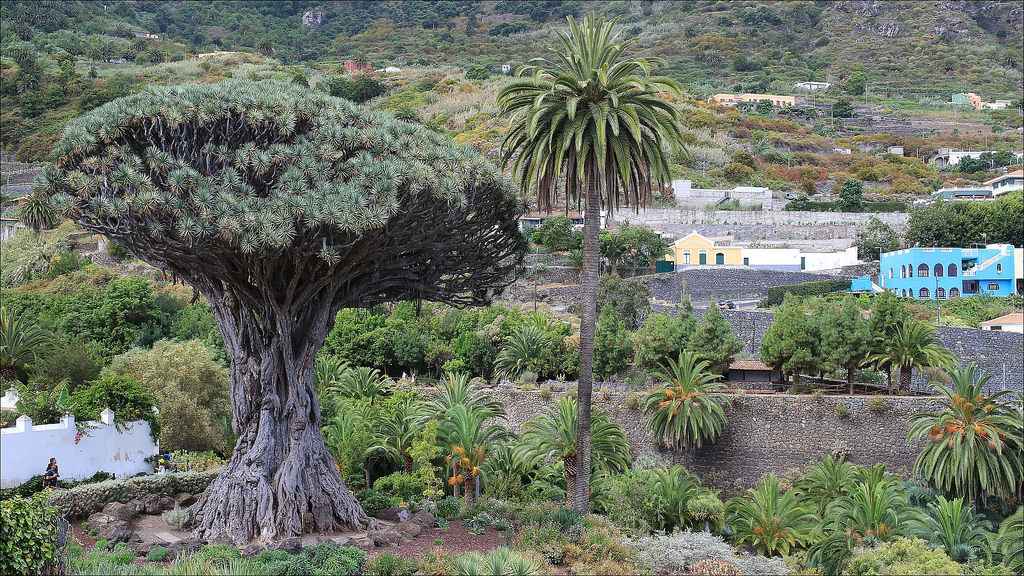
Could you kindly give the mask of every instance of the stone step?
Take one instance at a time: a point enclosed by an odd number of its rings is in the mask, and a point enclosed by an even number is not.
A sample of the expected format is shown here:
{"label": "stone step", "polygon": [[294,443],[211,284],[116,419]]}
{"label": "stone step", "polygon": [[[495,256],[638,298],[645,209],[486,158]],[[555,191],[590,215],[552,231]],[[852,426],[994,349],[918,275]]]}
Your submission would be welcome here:
{"label": "stone step", "polygon": [[173,535],[168,532],[155,532],[153,535],[157,538],[167,543],[172,544],[181,540],[181,539]]}

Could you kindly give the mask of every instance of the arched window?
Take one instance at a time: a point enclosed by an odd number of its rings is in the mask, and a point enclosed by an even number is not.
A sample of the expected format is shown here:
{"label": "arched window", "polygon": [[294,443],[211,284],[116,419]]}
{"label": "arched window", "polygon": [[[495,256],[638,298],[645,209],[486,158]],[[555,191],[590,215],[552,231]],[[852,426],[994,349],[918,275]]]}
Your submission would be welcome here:
{"label": "arched window", "polygon": [[900,296],[902,297],[906,297],[906,290],[904,289],[903,288],[900,292]]}
{"label": "arched window", "polygon": [[948,265],[947,272],[947,276],[952,277],[957,277],[958,273],[958,268],[956,264],[952,263]]}
{"label": "arched window", "polygon": [[996,269],[996,273],[998,274],[1002,274],[1002,264],[997,264]]}
{"label": "arched window", "polygon": [[888,274],[889,279],[893,279],[893,268],[890,268],[889,271],[889,276]]}
{"label": "arched window", "polygon": [[919,298],[924,299],[929,299],[930,297],[930,290],[927,288],[920,288],[919,291]]}
{"label": "arched window", "polygon": [[945,300],[946,298],[946,292],[944,288],[940,287],[936,289],[936,299],[939,300]]}
{"label": "arched window", "polygon": [[725,262],[725,257],[724,253],[718,252],[715,255],[715,264],[718,265],[723,265]]}
{"label": "arched window", "polygon": [[901,272],[900,277],[901,279],[905,279],[906,277],[906,267],[902,265],[901,266]]}
{"label": "arched window", "polygon": [[908,265],[907,268],[907,276],[908,278],[912,278],[914,276],[913,267],[912,265]]}
{"label": "arched window", "polygon": [[934,276],[937,277],[943,277],[943,274],[944,270],[943,265],[939,264],[935,264],[934,269]]}
{"label": "arched window", "polygon": [[960,290],[956,288],[951,288],[949,291],[949,298],[956,298],[960,297]]}
{"label": "arched window", "polygon": [[928,265],[924,264],[920,264],[917,271],[918,273],[918,277],[929,277],[929,273],[930,271]]}

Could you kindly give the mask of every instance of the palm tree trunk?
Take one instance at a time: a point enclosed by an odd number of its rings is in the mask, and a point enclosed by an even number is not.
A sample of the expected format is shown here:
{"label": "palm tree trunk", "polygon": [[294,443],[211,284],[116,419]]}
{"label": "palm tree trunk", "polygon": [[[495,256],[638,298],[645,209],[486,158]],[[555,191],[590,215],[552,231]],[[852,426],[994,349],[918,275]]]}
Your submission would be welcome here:
{"label": "palm tree trunk", "polygon": [[890,366],[886,366],[887,386],[887,395],[892,396],[892,371]]}
{"label": "palm tree trunk", "polygon": [[408,454],[404,453],[402,454],[403,464],[403,469],[406,474],[411,474],[413,470],[413,466],[414,462],[412,457]]}
{"label": "palm tree trunk", "polygon": [[566,492],[566,500],[571,503],[577,486],[577,476],[576,455],[563,457],[563,461],[566,478],[566,483],[567,487]]}
{"label": "palm tree trunk", "polygon": [[909,392],[912,378],[912,366],[900,366],[899,387],[899,391],[904,392]]}
{"label": "palm tree trunk", "polygon": [[573,507],[584,515],[590,513],[591,423],[594,349],[596,329],[596,305],[598,277],[601,194],[599,189],[600,177],[597,173],[596,161],[590,161],[587,166],[584,232],[583,267],[581,289],[580,369],[578,384],[577,482],[572,496]]}
{"label": "palm tree trunk", "polygon": [[473,477],[465,479],[463,485],[463,490],[466,496],[467,502],[471,502],[475,501],[475,494],[473,488]]}

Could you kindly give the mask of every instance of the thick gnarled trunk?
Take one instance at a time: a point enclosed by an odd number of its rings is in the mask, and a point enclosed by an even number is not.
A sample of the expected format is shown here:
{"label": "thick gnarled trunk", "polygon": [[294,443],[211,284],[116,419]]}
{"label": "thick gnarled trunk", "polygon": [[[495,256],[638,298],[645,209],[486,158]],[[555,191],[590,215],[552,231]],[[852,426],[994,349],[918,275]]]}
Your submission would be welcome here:
{"label": "thick gnarled trunk", "polygon": [[256,308],[240,306],[233,296],[223,294],[210,300],[231,360],[231,399],[234,411],[233,428],[238,437],[233,455],[222,472],[193,507],[192,526],[198,536],[209,537],[225,534],[238,544],[258,539],[267,542],[308,532],[329,532],[367,528],[373,525],[344,483],[324,444],[320,429],[320,413],[312,373],[316,353],[323,343],[330,311],[326,303],[309,302],[305,306],[277,309],[271,306]]}

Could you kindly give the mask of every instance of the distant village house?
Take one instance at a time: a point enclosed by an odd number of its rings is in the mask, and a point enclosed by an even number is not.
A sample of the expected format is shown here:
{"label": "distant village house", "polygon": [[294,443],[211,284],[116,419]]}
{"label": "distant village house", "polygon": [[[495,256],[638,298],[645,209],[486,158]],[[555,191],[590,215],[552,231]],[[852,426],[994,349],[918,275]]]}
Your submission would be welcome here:
{"label": "distant village house", "polygon": [[795,88],[811,91],[822,90],[826,90],[832,85],[827,82],[820,82],[808,81],[806,82],[801,82],[794,84]]}
{"label": "distant village house", "polygon": [[763,100],[769,100],[774,106],[781,107],[790,107],[802,102],[804,99],[793,96],[784,96],[780,95],[752,93],[736,94],[721,93],[713,95],[708,98],[708,103],[715,103],[727,106],[734,106],[740,103],[757,103]]}

